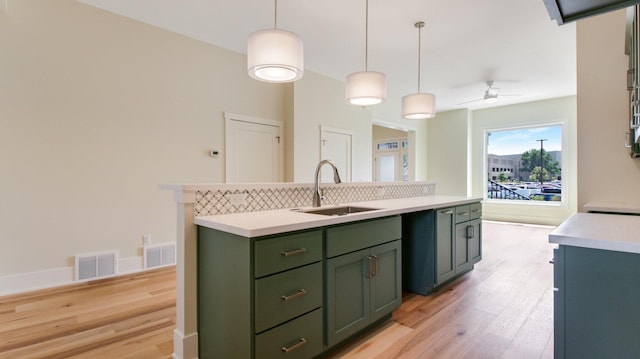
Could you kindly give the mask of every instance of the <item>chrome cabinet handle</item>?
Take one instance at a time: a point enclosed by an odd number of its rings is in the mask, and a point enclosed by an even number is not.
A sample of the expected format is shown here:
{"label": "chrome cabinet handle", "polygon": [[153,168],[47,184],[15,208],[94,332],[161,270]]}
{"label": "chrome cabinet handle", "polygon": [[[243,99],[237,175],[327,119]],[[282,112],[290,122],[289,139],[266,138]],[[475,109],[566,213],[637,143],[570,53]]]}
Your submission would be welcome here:
{"label": "chrome cabinet handle", "polygon": [[303,337],[300,337],[298,343],[297,343],[289,347],[284,347],[284,346],[281,348],[282,352],[287,353],[291,352],[303,346],[309,342]]}
{"label": "chrome cabinet handle", "polygon": [[467,239],[469,239],[474,238],[475,232],[474,226],[472,225],[468,225],[466,228],[467,235]]}
{"label": "chrome cabinet handle", "polygon": [[468,215],[468,212],[459,212],[458,215],[460,216],[464,216]]}
{"label": "chrome cabinet handle", "polygon": [[372,270],[372,261],[373,257],[372,256],[368,256],[366,257],[367,263],[367,274],[364,276],[367,278],[371,278],[373,277]]}
{"label": "chrome cabinet handle", "polygon": [[443,214],[445,214],[450,215],[448,214],[453,214],[453,211],[451,210],[444,210],[440,212]]}
{"label": "chrome cabinet handle", "polygon": [[299,291],[294,294],[288,296],[282,295],[281,297],[282,301],[287,301],[295,299],[306,295],[307,294],[308,294],[307,290],[303,289],[300,289]]}
{"label": "chrome cabinet handle", "polygon": [[305,253],[308,250],[305,248],[300,248],[295,250],[289,251],[283,251],[282,250],[281,255],[285,257],[297,255]]}
{"label": "chrome cabinet handle", "polygon": [[480,211],[480,209],[474,209],[470,212],[475,213],[476,213]]}
{"label": "chrome cabinet handle", "polygon": [[371,258],[373,264],[372,268],[372,272],[371,277],[375,277],[376,276],[378,271],[379,259],[376,255],[373,255],[369,258]]}

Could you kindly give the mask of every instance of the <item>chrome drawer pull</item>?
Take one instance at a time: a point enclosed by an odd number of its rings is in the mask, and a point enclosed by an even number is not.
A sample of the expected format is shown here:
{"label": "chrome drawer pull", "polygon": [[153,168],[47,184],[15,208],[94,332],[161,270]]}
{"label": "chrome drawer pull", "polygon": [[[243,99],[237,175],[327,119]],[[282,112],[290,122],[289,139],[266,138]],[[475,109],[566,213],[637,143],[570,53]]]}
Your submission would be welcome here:
{"label": "chrome drawer pull", "polygon": [[305,295],[308,293],[305,289],[300,289],[299,291],[294,294],[288,296],[282,295],[281,298],[283,301],[287,301],[292,300]]}
{"label": "chrome drawer pull", "polygon": [[283,347],[281,348],[282,352],[287,353],[288,353],[299,348],[308,343],[308,342],[304,337],[300,338],[298,343],[294,344],[293,346],[287,347]]}
{"label": "chrome drawer pull", "polygon": [[448,214],[446,215],[453,214],[453,211],[451,210],[445,210],[440,212],[443,214]]}
{"label": "chrome drawer pull", "polygon": [[460,216],[464,216],[468,215],[468,212],[459,212],[458,215]]}
{"label": "chrome drawer pull", "polygon": [[470,212],[475,213],[476,213],[480,211],[480,209],[474,209]]}
{"label": "chrome drawer pull", "polygon": [[308,250],[305,248],[300,248],[295,250],[289,251],[285,251],[281,252],[281,255],[286,257],[291,256],[302,254],[306,252]]}

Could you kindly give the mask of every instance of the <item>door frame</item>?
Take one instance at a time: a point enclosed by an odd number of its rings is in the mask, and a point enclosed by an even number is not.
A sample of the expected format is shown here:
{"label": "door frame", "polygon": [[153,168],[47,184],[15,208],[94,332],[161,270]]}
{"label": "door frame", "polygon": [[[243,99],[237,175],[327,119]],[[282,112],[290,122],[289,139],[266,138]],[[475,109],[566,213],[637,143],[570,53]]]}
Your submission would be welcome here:
{"label": "door frame", "polygon": [[[278,131],[279,143],[284,145],[284,133],[283,129],[284,125],[282,121],[239,114],[228,112],[224,112],[225,126],[225,182],[229,183],[229,173],[230,173],[228,157],[229,147],[228,139],[230,134],[229,135],[230,122],[235,121],[277,127]],[[282,182],[284,177],[284,150],[280,149],[278,159],[279,163],[278,174],[278,178],[276,182]]]}

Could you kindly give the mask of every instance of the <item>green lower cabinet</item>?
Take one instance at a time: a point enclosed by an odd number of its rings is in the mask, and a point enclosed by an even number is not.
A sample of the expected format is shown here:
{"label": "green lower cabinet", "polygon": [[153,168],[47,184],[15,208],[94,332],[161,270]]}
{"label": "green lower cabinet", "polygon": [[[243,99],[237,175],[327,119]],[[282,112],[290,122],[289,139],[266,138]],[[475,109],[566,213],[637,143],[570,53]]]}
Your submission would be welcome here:
{"label": "green lower cabinet", "polygon": [[391,242],[328,259],[326,263],[327,327],[327,346],[331,347],[365,328],[377,320],[382,318],[400,306],[402,298],[401,277],[401,240]]}
{"label": "green lower cabinet", "polygon": [[327,347],[335,344],[389,314],[401,304],[401,218],[395,216],[314,229],[253,238],[244,237],[204,227],[198,227],[198,329],[199,359],[226,359],[311,358],[319,356]]}

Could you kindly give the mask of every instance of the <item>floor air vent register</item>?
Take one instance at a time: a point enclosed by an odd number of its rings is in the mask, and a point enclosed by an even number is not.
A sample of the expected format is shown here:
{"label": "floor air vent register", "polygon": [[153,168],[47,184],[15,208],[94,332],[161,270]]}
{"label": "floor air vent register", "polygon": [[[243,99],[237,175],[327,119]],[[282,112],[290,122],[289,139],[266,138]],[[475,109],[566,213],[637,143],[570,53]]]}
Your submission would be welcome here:
{"label": "floor air vent register", "polygon": [[118,255],[117,251],[107,251],[109,252],[89,253],[76,255],[75,260],[75,270],[76,280],[83,280],[113,276],[117,273],[117,259]]}

